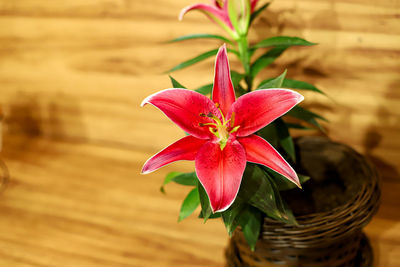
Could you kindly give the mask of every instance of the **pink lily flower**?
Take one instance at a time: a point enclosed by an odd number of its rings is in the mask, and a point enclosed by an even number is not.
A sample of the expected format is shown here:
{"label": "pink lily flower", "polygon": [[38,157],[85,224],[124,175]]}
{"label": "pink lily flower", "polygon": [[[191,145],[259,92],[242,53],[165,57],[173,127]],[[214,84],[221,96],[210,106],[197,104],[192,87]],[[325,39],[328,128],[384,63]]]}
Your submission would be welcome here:
{"label": "pink lily flower", "polygon": [[[228,0],[211,0],[212,4],[205,4],[199,3],[188,6],[182,9],[179,16],[179,20],[182,20],[184,15],[188,12],[192,10],[198,10],[206,14],[210,19],[218,24],[225,30],[234,38],[238,37],[234,26],[236,22],[232,22],[229,16],[228,5]],[[242,0],[247,2],[250,7],[250,13],[254,13],[258,0]]]}
{"label": "pink lily flower", "polygon": [[159,109],[176,124],[186,132],[190,134],[167,147],[146,161],[141,172],[146,174],[175,161],[184,160],[195,161],[195,169],[199,180],[207,192],[213,212],[224,211],[234,202],[239,189],[247,161],[264,165],[279,173],[300,187],[300,183],[296,173],[280,154],[265,140],[254,133],[284,114],[297,104],[303,100],[303,96],[293,91],[286,89],[271,89],[259,90],[248,93],[236,99],[230,75],[230,69],[225,45],[220,48],[216,58],[215,67],[215,75],[212,96],[212,100],[205,96],[191,90],[174,88],[163,90],[152,95],[143,100],[142,106],[148,103],[153,105]]}

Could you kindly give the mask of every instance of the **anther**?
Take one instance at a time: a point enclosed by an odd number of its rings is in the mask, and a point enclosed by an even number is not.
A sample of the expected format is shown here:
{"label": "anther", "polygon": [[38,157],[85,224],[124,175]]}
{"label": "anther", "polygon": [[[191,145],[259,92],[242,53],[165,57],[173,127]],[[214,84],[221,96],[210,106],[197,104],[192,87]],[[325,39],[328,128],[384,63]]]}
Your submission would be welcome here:
{"label": "anther", "polygon": [[230,120],[230,127],[233,127],[234,126],[235,118],[235,112],[232,112],[232,114]]}
{"label": "anther", "polygon": [[200,113],[199,116],[202,117],[206,117],[206,114],[202,113]]}
{"label": "anther", "polygon": [[219,103],[215,103],[215,105],[218,109],[220,107]]}
{"label": "anther", "polygon": [[201,127],[204,127],[206,125],[203,123],[199,123],[200,128]]}
{"label": "anther", "polygon": [[210,118],[213,118],[214,116],[210,111],[206,116]]}

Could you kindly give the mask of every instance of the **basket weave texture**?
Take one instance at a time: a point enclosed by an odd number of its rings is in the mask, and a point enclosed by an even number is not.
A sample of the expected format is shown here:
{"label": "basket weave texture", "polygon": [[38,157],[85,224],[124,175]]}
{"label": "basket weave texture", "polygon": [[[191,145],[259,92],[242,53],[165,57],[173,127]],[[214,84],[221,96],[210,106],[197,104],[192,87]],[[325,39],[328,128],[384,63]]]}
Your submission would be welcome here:
{"label": "basket weave texture", "polygon": [[[369,222],[379,207],[380,195],[379,178],[375,169],[365,158],[348,146],[332,142],[325,138],[311,137],[303,137],[296,140],[298,148],[303,159],[312,160],[324,155],[334,155],[334,162],[341,163],[337,168],[338,175],[345,175],[349,174],[362,181],[360,189],[344,204],[328,211],[313,213],[296,217],[299,225],[287,225],[265,217],[261,235],[254,252],[251,251],[240,231],[236,231],[230,242],[229,246],[226,252],[228,266],[307,266],[311,267],[318,266],[327,266],[331,267],[342,266],[372,266],[372,252],[369,248],[371,257],[359,252],[368,248],[366,238],[362,232],[362,228]],[[345,156],[348,167],[343,167],[343,160],[336,160],[338,155]]]}

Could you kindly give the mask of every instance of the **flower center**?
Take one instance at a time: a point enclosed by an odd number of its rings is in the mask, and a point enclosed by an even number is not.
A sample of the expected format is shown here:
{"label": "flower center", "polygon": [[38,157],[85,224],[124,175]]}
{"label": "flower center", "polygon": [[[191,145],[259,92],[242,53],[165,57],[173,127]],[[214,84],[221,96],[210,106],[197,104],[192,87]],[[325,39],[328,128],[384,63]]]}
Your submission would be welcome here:
{"label": "flower center", "polygon": [[235,113],[233,112],[230,119],[226,120],[220,108],[218,103],[216,103],[216,106],[221,114],[222,120],[217,117],[213,114],[212,113],[206,114],[203,113],[199,114],[202,117],[206,117],[210,118],[214,120],[214,122],[206,123],[199,123],[200,126],[205,127],[209,127],[209,131],[213,134],[219,139],[217,141],[219,144],[222,151],[225,147],[228,141],[229,137],[229,135],[235,132],[239,129],[240,126],[234,126],[235,117]]}

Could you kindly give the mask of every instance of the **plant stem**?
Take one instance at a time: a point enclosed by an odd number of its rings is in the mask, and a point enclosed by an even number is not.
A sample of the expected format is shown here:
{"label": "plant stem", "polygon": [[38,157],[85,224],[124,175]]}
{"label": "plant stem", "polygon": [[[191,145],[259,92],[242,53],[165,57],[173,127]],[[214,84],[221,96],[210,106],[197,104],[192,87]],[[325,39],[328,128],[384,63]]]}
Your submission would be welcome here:
{"label": "plant stem", "polygon": [[252,80],[253,80],[250,73],[250,56],[249,52],[248,45],[247,35],[243,35],[237,40],[238,46],[239,56],[245,72],[245,79],[247,86],[247,90],[249,93],[252,89]]}

